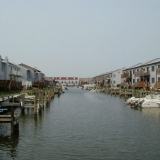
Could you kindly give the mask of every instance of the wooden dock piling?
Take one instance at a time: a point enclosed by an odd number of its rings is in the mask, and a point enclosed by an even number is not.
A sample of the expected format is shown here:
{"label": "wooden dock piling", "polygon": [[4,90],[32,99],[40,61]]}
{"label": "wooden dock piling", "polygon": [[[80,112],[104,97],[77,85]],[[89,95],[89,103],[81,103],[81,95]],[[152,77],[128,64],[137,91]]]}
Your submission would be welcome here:
{"label": "wooden dock piling", "polygon": [[19,131],[19,129],[18,116],[14,114],[14,108],[15,107],[11,106],[11,114],[9,115],[0,115],[0,123],[10,123],[11,125],[11,134],[18,133]]}

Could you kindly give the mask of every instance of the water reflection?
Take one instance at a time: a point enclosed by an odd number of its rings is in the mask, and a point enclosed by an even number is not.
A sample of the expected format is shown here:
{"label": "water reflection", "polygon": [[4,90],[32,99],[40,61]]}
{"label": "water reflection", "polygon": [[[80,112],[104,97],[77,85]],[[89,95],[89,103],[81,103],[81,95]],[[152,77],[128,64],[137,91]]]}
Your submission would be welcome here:
{"label": "water reflection", "polygon": [[[96,93],[92,93],[87,91],[74,88],[70,88],[66,92],[59,97],[56,95],[49,105],[43,108],[41,114],[34,114],[34,109],[25,110],[24,114],[21,114],[20,110],[16,110],[20,117],[19,123],[20,129],[19,136],[13,139],[9,136],[5,136],[11,134],[8,129],[9,134],[4,132],[5,128],[0,126],[0,134],[2,135],[0,141],[0,159],[11,159],[12,157],[16,159],[52,160],[67,159],[71,160],[74,159],[90,159],[95,160],[118,159],[159,159],[160,141],[158,141],[160,132],[159,121],[160,123],[159,109],[149,109],[135,110],[126,105],[123,98],[116,97],[104,94]],[[2,139],[2,137],[8,137]]]}
{"label": "water reflection", "polygon": [[4,135],[0,135],[0,143],[1,141],[0,146],[0,159],[6,159],[6,157],[9,157],[6,155],[10,155],[10,157],[14,158],[15,157],[17,156],[18,152],[17,153],[17,148],[19,141],[19,136],[18,134],[16,135],[9,135],[11,136],[6,135],[6,136]]}
{"label": "water reflection", "polygon": [[138,109],[144,114],[150,116],[157,117],[155,118],[160,117],[160,108],[140,108],[142,109]]}

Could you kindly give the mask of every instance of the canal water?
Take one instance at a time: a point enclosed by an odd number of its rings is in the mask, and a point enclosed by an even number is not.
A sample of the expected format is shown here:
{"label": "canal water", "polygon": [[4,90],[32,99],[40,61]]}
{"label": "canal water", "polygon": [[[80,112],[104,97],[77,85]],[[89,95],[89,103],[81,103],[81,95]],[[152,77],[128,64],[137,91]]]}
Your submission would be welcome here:
{"label": "canal water", "polygon": [[25,111],[25,115],[21,115],[19,107],[15,110],[20,115],[19,124],[20,128],[19,135],[15,136],[10,136],[10,124],[0,124],[0,160],[8,160],[12,159],[19,160],[117,160],[124,160],[133,159],[140,160],[142,159],[155,160],[160,158],[160,109],[148,109],[138,110],[132,109],[128,106],[125,105],[125,99],[100,93],[94,93],[76,88],[72,87],[65,91],[65,93],[58,96],[56,94],[49,107],[45,107],[43,112],[35,118],[33,110]]}

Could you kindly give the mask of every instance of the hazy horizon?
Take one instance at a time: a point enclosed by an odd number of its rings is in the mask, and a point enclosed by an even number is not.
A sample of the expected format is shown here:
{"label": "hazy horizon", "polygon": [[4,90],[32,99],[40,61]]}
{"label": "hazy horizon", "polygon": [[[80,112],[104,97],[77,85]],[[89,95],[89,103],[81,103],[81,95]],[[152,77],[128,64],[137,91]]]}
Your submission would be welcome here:
{"label": "hazy horizon", "polygon": [[9,1],[1,0],[0,3],[1,8],[0,13],[0,55],[4,58],[7,56],[10,62],[17,64],[23,63],[36,68],[43,72],[46,76],[51,77],[93,77],[100,74],[125,67],[129,67],[139,63],[143,63],[156,58],[160,58],[160,0],[120,0],[65,0],[46,0],[48,1],[39,0],[29,1],[15,0],[16,1],[8,0]]}

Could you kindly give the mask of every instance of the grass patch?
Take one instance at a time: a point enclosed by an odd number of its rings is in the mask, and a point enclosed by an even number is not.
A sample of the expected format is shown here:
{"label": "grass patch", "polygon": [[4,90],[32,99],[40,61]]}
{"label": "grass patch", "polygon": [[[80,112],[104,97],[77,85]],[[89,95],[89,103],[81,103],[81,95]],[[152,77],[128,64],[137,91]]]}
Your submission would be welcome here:
{"label": "grass patch", "polygon": [[0,97],[3,96],[12,95],[13,94],[17,94],[21,93],[21,90],[11,90],[13,91],[9,91],[3,92],[5,91],[0,91]]}

